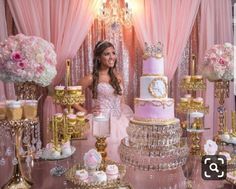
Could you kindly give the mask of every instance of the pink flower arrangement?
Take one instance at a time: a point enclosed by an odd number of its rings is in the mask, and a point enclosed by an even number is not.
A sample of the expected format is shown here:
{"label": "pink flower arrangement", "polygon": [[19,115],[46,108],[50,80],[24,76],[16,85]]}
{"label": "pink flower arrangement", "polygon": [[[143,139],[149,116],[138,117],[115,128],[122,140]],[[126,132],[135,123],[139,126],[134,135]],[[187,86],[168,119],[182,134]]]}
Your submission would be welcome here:
{"label": "pink flower arrangement", "polygon": [[224,43],[226,44],[217,44],[207,51],[204,58],[203,69],[203,74],[209,81],[226,80],[232,80],[233,78],[233,59],[234,47],[233,45],[229,43]]}
{"label": "pink flower arrangement", "polygon": [[47,86],[51,83],[57,72],[56,69],[56,55],[53,44],[39,37],[33,36],[26,36],[22,34],[17,34],[19,35],[11,36],[5,41],[0,43],[0,79],[5,81],[20,82],[32,81],[42,86]]}

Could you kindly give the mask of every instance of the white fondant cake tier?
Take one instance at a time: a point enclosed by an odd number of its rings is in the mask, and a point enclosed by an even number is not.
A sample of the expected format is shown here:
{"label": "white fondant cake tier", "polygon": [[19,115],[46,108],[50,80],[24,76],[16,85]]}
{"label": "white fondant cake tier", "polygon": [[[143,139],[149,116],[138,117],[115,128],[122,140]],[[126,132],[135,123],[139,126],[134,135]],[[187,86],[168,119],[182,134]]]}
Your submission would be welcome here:
{"label": "white fondant cake tier", "polygon": [[143,70],[142,74],[145,75],[157,74],[162,75],[164,74],[164,61],[163,57],[159,58],[150,57],[147,59],[143,60]]}
{"label": "white fondant cake tier", "polygon": [[168,96],[168,78],[165,76],[159,76],[151,75],[149,76],[142,76],[140,79],[140,98],[146,99],[155,98],[167,98]]}
{"label": "white fondant cake tier", "polygon": [[136,120],[149,121],[153,121],[158,120],[156,121],[167,119],[173,119],[174,117],[174,101],[172,98],[156,99],[149,99],[135,98],[135,107],[134,119]]}

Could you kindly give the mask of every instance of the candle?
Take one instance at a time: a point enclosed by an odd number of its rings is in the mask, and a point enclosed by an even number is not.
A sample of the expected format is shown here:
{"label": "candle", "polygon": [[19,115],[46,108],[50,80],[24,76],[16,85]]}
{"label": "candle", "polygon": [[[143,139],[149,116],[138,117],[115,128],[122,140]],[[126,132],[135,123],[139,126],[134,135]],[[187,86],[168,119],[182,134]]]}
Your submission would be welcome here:
{"label": "candle", "polygon": [[236,121],[235,123],[236,116],[236,112],[234,111],[231,112],[232,124],[231,122],[232,126],[232,131],[233,133],[236,132]]}
{"label": "candle", "polygon": [[66,86],[69,86],[70,84],[70,62],[71,64],[70,59],[67,59],[66,62]]}
{"label": "candle", "polygon": [[195,75],[196,73],[196,68],[195,65],[196,67],[195,62],[196,58],[194,54],[192,56],[191,69],[191,75]]}
{"label": "candle", "polygon": [[227,112],[226,110],[224,113],[224,129],[225,127],[224,132],[227,132],[227,114],[226,116]]}
{"label": "candle", "polygon": [[98,137],[106,137],[110,136],[110,120],[109,116],[105,116],[101,114],[100,115],[93,117],[93,125],[92,127],[93,131],[92,129],[93,136]]}

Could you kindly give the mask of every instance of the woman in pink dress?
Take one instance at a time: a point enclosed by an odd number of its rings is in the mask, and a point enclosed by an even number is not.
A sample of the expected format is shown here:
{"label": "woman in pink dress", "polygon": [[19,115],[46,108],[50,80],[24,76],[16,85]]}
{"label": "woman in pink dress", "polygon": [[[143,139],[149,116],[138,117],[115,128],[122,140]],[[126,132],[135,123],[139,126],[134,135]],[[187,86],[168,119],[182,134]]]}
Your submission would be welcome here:
{"label": "woman in pink dress", "polygon": [[[80,80],[79,83],[83,88],[83,89],[90,88],[92,93],[93,99],[93,107],[92,112],[93,114],[106,113],[110,113],[111,123],[111,134],[107,141],[108,145],[107,150],[108,154],[108,158],[116,161],[120,161],[118,149],[121,139],[127,136],[126,129],[129,123],[129,119],[132,117],[133,113],[129,106],[125,105],[122,97],[123,93],[122,78],[116,70],[117,60],[115,49],[112,43],[108,41],[99,41],[96,45],[94,51],[93,64],[93,72]],[[95,148],[95,140],[92,136],[92,129],[91,127],[88,139],[88,148]],[[80,111],[82,109],[78,105],[74,107]],[[92,117],[92,113],[87,116],[91,121]]]}

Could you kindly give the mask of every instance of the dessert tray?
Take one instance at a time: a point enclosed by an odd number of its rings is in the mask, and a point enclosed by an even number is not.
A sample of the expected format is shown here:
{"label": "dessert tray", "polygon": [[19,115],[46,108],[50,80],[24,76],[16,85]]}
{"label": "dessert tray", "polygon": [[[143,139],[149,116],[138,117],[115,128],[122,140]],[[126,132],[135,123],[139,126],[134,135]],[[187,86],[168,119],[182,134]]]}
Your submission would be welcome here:
{"label": "dessert tray", "polygon": [[96,182],[88,180],[87,182],[79,180],[76,176],[76,170],[80,170],[85,168],[84,165],[80,164],[77,164],[75,165],[66,172],[65,175],[66,179],[76,185],[84,189],[93,189],[98,188],[103,189],[114,188],[118,188],[124,186],[124,182],[123,184],[122,179],[123,178],[126,172],[126,168],[125,165],[120,164],[110,160],[107,160],[105,164],[107,165],[111,164],[115,164],[118,168],[119,172],[119,176],[117,179],[104,181],[102,182]]}
{"label": "dessert tray", "polygon": [[51,154],[49,149],[44,148],[42,151],[42,153],[40,157],[45,160],[49,160],[53,161],[56,160],[60,160],[65,159],[69,157],[75,153],[76,149],[74,146],[71,146],[71,153],[69,154],[61,154],[61,155],[57,157],[53,157]]}

